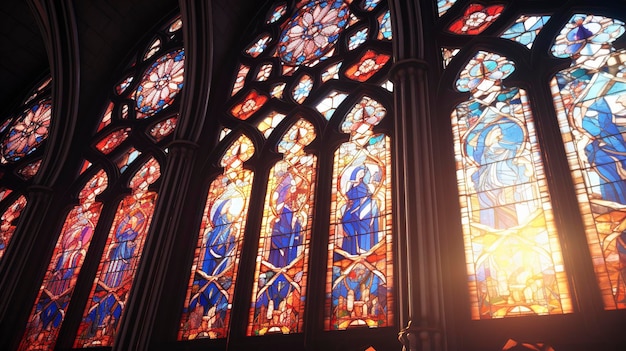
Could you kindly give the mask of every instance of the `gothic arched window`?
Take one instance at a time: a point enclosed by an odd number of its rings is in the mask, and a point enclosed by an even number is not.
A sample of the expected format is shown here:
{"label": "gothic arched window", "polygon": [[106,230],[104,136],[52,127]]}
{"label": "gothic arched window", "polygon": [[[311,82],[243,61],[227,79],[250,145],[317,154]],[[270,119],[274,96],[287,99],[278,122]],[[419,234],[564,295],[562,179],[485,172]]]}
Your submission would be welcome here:
{"label": "gothic arched window", "polygon": [[51,80],[49,76],[36,85],[27,96],[19,107],[1,121],[0,129],[0,261],[9,245],[22,209],[26,206],[27,200],[24,194],[26,188],[37,173],[41,164],[44,146],[49,132],[52,113],[51,86]]}
{"label": "gothic arched window", "polygon": [[[132,286],[152,217],[157,197],[156,187],[160,176],[160,166],[167,156],[166,144],[175,128],[178,111],[176,98],[183,86],[184,52],[182,45],[182,22],[178,16],[159,30],[147,46],[140,48],[111,92],[108,100],[104,106],[89,145],[82,153],[82,163],[72,186],[75,204],[67,214],[21,342],[20,350],[54,348],[58,338],[76,348],[99,346],[112,346]],[[90,292],[88,296],[84,294],[74,294],[76,289]],[[60,328],[69,320],[72,327]],[[100,264],[84,265],[86,261]]]}
{"label": "gothic arched window", "polygon": [[210,184],[179,333],[179,340],[225,338],[229,335],[262,336],[368,328],[378,329],[397,325],[394,299],[393,236],[391,218],[391,84],[386,78],[391,62],[391,21],[386,1],[312,1],[275,1],[241,52],[223,112],[218,118],[222,129],[212,158],[222,160],[209,173],[216,174]]}
{"label": "gothic arched window", "polygon": [[[474,331],[481,330],[478,323],[470,324],[469,320],[507,319],[506,325],[527,326],[522,320],[529,317],[538,329],[560,318],[580,324],[601,310],[625,309],[624,256],[624,180],[624,124],[621,120],[626,112],[623,40],[618,40],[625,30],[623,11],[609,11],[611,3],[543,6],[533,6],[532,2],[437,1],[440,16],[437,25],[441,32],[438,37],[443,62],[442,83],[438,97],[440,114],[451,113],[451,126],[461,218],[459,229],[463,232],[463,250],[452,251],[463,255],[466,266],[463,292],[453,295],[472,306],[463,325]],[[556,333],[539,341],[554,340],[555,350],[564,339]],[[470,336],[463,331],[464,337],[477,341],[483,331]],[[496,327],[493,321],[481,325]],[[516,323],[507,317],[518,317]],[[511,335],[521,335],[511,329]]]}

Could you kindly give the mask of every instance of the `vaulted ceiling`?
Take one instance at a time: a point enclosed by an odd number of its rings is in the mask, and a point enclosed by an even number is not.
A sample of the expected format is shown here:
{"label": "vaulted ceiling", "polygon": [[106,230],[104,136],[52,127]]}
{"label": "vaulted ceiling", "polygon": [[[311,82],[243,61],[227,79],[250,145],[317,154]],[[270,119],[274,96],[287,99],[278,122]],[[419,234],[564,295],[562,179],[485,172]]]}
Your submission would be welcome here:
{"label": "vaulted ceiling", "polygon": [[[148,35],[156,24],[176,11],[179,2],[175,0],[96,0],[83,1],[61,0],[68,1],[73,7],[75,17],[79,51],[81,101],[98,101],[97,96],[110,89],[110,78],[129,61],[128,55],[139,42]],[[48,70],[49,64],[43,36],[30,4],[41,0],[3,0],[0,10],[0,112],[2,116],[18,104],[34,83]],[[259,3],[242,0],[215,0],[211,2],[214,20],[213,24],[215,41],[213,47],[215,69],[220,72],[224,71],[224,65],[232,54],[234,49],[241,46],[239,39],[259,7]]]}

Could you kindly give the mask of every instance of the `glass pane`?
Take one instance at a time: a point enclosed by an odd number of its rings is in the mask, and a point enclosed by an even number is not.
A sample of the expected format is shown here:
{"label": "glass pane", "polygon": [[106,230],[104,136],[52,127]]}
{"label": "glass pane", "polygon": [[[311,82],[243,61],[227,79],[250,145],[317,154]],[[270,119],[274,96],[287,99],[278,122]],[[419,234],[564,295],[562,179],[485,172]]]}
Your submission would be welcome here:
{"label": "glass pane", "polygon": [[262,132],[265,138],[268,138],[281,121],[285,118],[286,115],[278,112],[272,111],[259,123],[257,128]]}
{"label": "glass pane", "polygon": [[378,17],[379,27],[378,39],[381,40],[391,40],[392,38],[392,31],[390,15],[390,11],[387,11]]}
{"label": "glass pane", "polygon": [[225,171],[211,183],[205,207],[189,286],[179,333],[179,340],[189,340],[199,338],[223,338],[227,337],[234,290],[237,277],[239,257],[243,238],[253,177],[253,172],[243,168],[243,163],[251,157],[254,152],[253,144],[246,136],[241,136],[229,149],[221,160]]}
{"label": "glass pane", "polygon": [[172,117],[165,120],[154,125],[150,130],[150,135],[154,140],[158,142],[162,141],[165,137],[169,136],[175,130],[177,123],[178,116]]}
{"label": "glass pane", "polygon": [[342,124],[342,132],[350,134],[350,140],[340,145],[335,154],[334,162],[328,268],[326,289],[327,299],[326,303],[325,330],[338,330],[366,326],[371,328],[390,326],[393,320],[393,311],[391,290],[393,286],[391,194],[391,165],[390,138],[383,134],[374,134],[372,130],[386,115],[386,109],[376,101],[365,96],[349,113]]}
{"label": "glass pane", "polygon": [[20,196],[17,200],[10,205],[4,212],[0,218],[0,259],[1,259],[12,238],[12,236],[16,228],[17,222],[22,210],[23,210],[26,205],[27,201],[24,196]]}
{"label": "glass pane", "polygon": [[73,208],[68,214],[55,247],[52,258],[48,267],[35,304],[28,320],[28,323],[19,350],[50,350],[54,348],[59,331],[66,314],[71,297],[86,254],[89,248],[94,230],[98,222],[102,207],[101,202],[95,202],[95,197],[103,191],[107,186],[108,181],[105,172],[101,170],[89,181],[81,191],[79,198],[80,205]]}
{"label": "glass pane", "polygon": [[264,95],[258,93],[256,90],[252,89],[248,95],[240,102],[233,107],[230,112],[235,117],[241,120],[246,120],[262,107],[268,100],[268,97]]}
{"label": "glass pane", "polygon": [[252,303],[247,335],[260,335],[280,333],[287,334],[302,332],[308,269],[308,256],[313,207],[317,157],[305,153],[303,148],[315,139],[314,127],[304,119],[301,119],[287,131],[278,147],[278,151],[284,155],[283,159],[275,164],[270,171],[264,210],[254,281]]}
{"label": "glass pane", "polygon": [[267,34],[265,34],[259,38],[256,42],[246,49],[246,53],[252,57],[255,58],[259,56],[267,47],[267,45],[270,41],[271,37]]}
{"label": "glass pane", "polygon": [[444,70],[452,60],[454,57],[460,50],[459,48],[442,48],[442,55],[443,61],[442,59],[443,65]]}
{"label": "glass pane", "polygon": [[481,51],[466,65],[457,82],[457,89],[471,93],[471,99],[458,105],[452,115],[452,122],[457,162],[457,173],[467,263],[472,319],[487,319],[526,315],[540,315],[570,313],[572,309],[559,241],[555,226],[544,172],[535,133],[533,118],[524,89],[504,87],[501,81],[514,71],[514,63],[501,56]]}
{"label": "glass pane", "polygon": [[105,154],[109,154],[114,150],[128,138],[130,131],[131,133],[131,128],[124,128],[111,132],[100,141],[96,144],[96,148],[100,151]]}
{"label": "glass pane", "polygon": [[102,346],[112,346],[133,282],[153,213],[157,196],[156,192],[148,191],[148,186],[156,181],[160,175],[160,168],[156,160],[152,158],[135,174],[129,185],[132,190],[132,194],[123,198],[118,207],[97,272],[95,282],[90,292],[87,305],[82,318],[74,344],[74,348]]}
{"label": "glass pane", "polygon": [[313,87],[313,82],[312,78],[308,75],[303,75],[296,86],[293,90],[293,97],[296,102],[301,103],[307,98],[309,94]]}
{"label": "glass pane", "polygon": [[353,80],[361,82],[365,82],[375,74],[380,71],[383,67],[390,59],[391,55],[377,53],[372,50],[367,50],[358,62],[347,69],[345,73],[346,77]]}
{"label": "glass pane", "polygon": [[17,169],[17,173],[25,180],[28,180],[35,176],[37,173],[42,163],[42,159],[40,159],[31,163],[30,163],[23,167],[18,170]]}
{"label": "glass pane", "polygon": [[332,49],[342,31],[347,27],[350,14],[347,4],[342,1],[335,1],[322,2],[310,1],[297,11],[287,24],[280,37],[278,48],[279,57],[285,64],[291,66],[309,63],[319,59]]}
{"label": "glass pane", "polygon": [[4,164],[17,161],[36,150],[45,139],[47,138],[50,124],[52,108],[52,100],[46,99],[33,106],[27,110],[19,117],[15,121],[7,133],[0,142],[0,151],[3,157],[0,161]]}
{"label": "glass pane", "polygon": [[556,57],[572,57],[572,66],[557,73],[551,83],[553,98],[574,183],[580,185],[576,189],[593,263],[606,309],[626,309],[626,220],[626,89],[625,74],[626,50],[615,50],[610,44],[625,31],[624,23],[607,17],[583,14],[575,14],[557,37],[551,51]]}
{"label": "glass pane", "polygon": [[440,17],[441,16],[446,13],[448,9],[452,7],[456,2],[458,0],[437,0],[438,13]]}
{"label": "glass pane", "polygon": [[522,15],[517,19],[515,23],[508,28],[501,36],[503,38],[514,40],[526,46],[530,49],[532,46],[536,37],[539,33],[545,24],[550,18],[550,16],[530,16]]}
{"label": "glass pane", "polygon": [[238,92],[243,88],[245,82],[245,78],[246,78],[250,68],[249,66],[242,65],[241,64],[236,78],[233,87],[232,91],[231,96],[236,94]]}
{"label": "glass pane", "polygon": [[184,71],[184,50],[183,49],[169,53],[161,57],[150,66],[142,78],[135,92],[136,108],[138,113],[138,118],[145,118],[151,116],[172,104],[175,97],[183,87]]}

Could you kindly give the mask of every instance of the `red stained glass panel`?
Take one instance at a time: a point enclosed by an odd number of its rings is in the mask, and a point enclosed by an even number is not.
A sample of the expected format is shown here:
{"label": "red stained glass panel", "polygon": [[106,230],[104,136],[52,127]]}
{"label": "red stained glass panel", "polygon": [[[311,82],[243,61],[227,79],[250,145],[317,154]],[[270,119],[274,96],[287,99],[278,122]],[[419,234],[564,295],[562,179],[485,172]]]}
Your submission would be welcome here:
{"label": "red stained glass panel", "polygon": [[110,153],[127,139],[131,130],[129,127],[124,129],[120,129],[112,132],[106,136],[100,141],[96,144],[96,148],[100,151],[105,154],[109,154]]}
{"label": "red stained glass panel", "polygon": [[33,350],[50,350],[54,348],[59,331],[66,314],[69,303],[73,294],[74,288],[101,212],[102,204],[94,201],[96,196],[107,187],[107,178],[104,171],[100,171],[89,181],[79,195],[80,204],[72,209],[67,216],[42,284],[35,304],[29,318],[25,333],[19,348],[20,351]]}
{"label": "red stained glass panel", "polygon": [[481,33],[491,25],[500,15],[504,9],[504,5],[497,4],[497,5],[486,6],[479,4],[470,4],[464,13],[462,17],[454,21],[448,28],[449,31],[456,34],[465,35],[475,35]]}
{"label": "red stained glass panel", "polygon": [[20,196],[16,201],[7,208],[0,218],[0,259],[3,255],[12,238],[12,236],[15,230],[18,219],[27,202],[26,197]]}
{"label": "red stained glass panel", "polygon": [[235,105],[231,110],[231,114],[235,117],[241,120],[246,120],[255,113],[267,102],[268,98],[267,96],[260,94],[254,89],[243,99],[243,101]]}
{"label": "red stained glass panel", "polygon": [[107,240],[94,285],[91,290],[86,308],[74,343],[74,347],[112,346],[133,282],[153,213],[157,196],[156,192],[148,191],[148,186],[157,180],[160,175],[159,164],[152,158],[135,174],[129,185],[133,191],[131,195],[127,196],[120,202]]}
{"label": "red stained glass panel", "polygon": [[372,50],[367,50],[366,52],[357,63],[351,66],[346,70],[345,75],[350,79],[361,82],[365,82],[375,74],[390,60],[391,56],[387,54],[379,54]]}

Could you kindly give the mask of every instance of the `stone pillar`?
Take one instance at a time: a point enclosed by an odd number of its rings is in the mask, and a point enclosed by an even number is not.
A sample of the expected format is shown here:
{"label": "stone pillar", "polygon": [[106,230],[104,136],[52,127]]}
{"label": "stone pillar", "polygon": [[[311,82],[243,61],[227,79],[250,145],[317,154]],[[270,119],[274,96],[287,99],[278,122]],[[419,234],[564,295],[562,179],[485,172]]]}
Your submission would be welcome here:
{"label": "stone pillar", "polygon": [[403,345],[404,351],[445,351],[443,292],[441,272],[437,204],[433,138],[434,134],[430,103],[428,73],[433,74],[429,62],[435,62],[437,57],[425,57],[437,47],[433,37],[425,34],[433,30],[431,15],[435,11],[434,2],[393,0],[390,4],[393,34],[394,57],[396,61],[390,72],[390,78],[394,84],[395,133],[393,146],[395,187],[394,200],[395,225],[397,234],[398,300],[401,328],[398,339]]}
{"label": "stone pillar", "polygon": [[445,350],[442,290],[442,281],[440,269],[436,195],[436,178],[433,166],[434,154],[432,139],[433,134],[429,110],[427,68],[426,62],[418,59],[408,59],[397,62],[392,69],[391,78],[394,83],[395,134],[394,151],[395,181],[396,189],[403,189],[395,193],[395,209],[398,237],[399,297],[400,311],[400,322],[404,327],[399,334],[399,339],[406,351],[432,351]]}
{"label": "stone pillar", "polygon": [[164,324],[160,317],[169,295],[171,280],[171,267],[178,265],[180,253],[176,251],[176,244],[187,232],[185,220],[190,216],[184,212],[196,159],[197,142],[207,113],[208,102],[211,79],[212,56],[211,3],[203,0],[180,0],[185,48],[185,72],[184,89],[179,97],[181,109],[174,142],[169,145],[166,164],[161,175],[162,185],[160,186],[156,209],[135,280],[113,348],[120,351],[131,350],[137,351],[154,349],[159,341],[176,337],[169,334],[164,335]]}
{"label": "stone pillar", "polygon": [[176,264],[176,253],[174,249],[177,238],[178,228],[183,226],[186,218],[182,212],[188,192],[197,146],[191,143],[178,141],[170,145],[166,164],[161,175],[163,182],[160,188],[155,211],[138,270],[114,346],[112,350],[153,350],[152,342],[159,339],[158,330],[160,308],[164,302],[164,296],[170,290],[167,273],[170,266]]}

